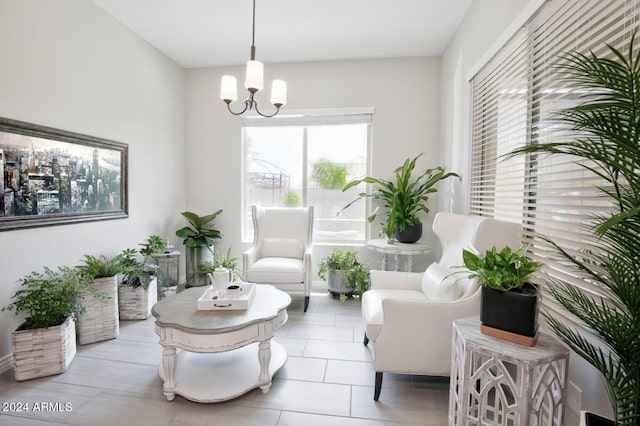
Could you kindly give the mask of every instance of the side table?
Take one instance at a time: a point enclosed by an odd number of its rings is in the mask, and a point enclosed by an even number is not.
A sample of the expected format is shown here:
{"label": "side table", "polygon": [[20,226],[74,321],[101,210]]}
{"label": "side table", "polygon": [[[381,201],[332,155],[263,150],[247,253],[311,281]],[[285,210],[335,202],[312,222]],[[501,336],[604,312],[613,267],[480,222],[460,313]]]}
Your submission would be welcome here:
{"label": "side table", "polygon": [[399,255],[408,255],[407,264],[407,271],[411,271],[413,266],[413,256],[430,253],[431,251],[431,246],[426,243],[413,243],[409,244],[396,242],[392,244],[389,244],[386,239],[375,239],[367,241],[366,247],[382,254],[381,266],[382,270],[387,270],[387,255],[390,254],[394,255],[394,270],[398,271],[400,266],[399,261]]}
{"label": "side table", "polygon": [[539,331],[539,337],[535,347],[526,347],[481,334],[479,327],[480,323],[478,316],[454,321],[453,327],[452,358],[449,405],[449,425],[463,426],[470,425],[552,425],[561,426],[565,405],[565,392],[568,370],[569,350],[555,338],[543,331]]}

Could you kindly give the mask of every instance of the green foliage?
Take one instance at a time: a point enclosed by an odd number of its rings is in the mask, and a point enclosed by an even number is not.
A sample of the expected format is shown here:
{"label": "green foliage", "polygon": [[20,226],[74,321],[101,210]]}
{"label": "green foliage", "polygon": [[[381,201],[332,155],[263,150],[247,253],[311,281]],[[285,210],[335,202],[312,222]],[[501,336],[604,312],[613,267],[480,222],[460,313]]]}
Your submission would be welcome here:
{"label": "green foliage", "polygon": [[80,291],[85,289],[93,294],[99,295],[89,284],[86,278],[77,268],[67,267],[60,267],[56,270],[45,267],[43,273],[34,272],[20,279],[22,288],[13,295],[14,302],[2,309],[4,311],[13,311],[17,314],[24,313],[26,318],[20,329],[32,329],[45,328],[62,324],[69,317],[75,318],[78,314],[83,313],[84,309],[78,302]]}
{"label": "green foliage", "polygon": [[142,254],[147,259],[151,255],[155,253],[159,253],[163,251],[166,247],[165,243],[161,237],[155,234],[153,234],[147,238],[144,242],[139,244],[142,248],[139,249],[140,254]]}
{"label": "green foliage", "polygon": [[123,269],[121,255],[111,256],[101,255],[97,257],[90,255],[85,255],[84,257],[83,264],[78,266],[78,270],[86,279],[91,280],[99,278],[110,277],[114,276],[124,271]]}
{"label": "green foliage", "polygon": [[342,165],[336,164],[326,159],[320,159],[319,161],[313,164],[313,170],[311,179],[318,184],[319,187],[325,189],[339,189],[345,186],[346,182],[346,178],[348,171],[347,167]]}
{"label": "green foliage", "polygon": [[344,210],[362,198],[370,198],[381,201],[382,205],[375,208],[368,218],[369,223],[373,222],[378,215],[384,212],[387,218],[383,224],[383,232],[391,240],[395,226],[401,231],[405,231],[406,227],[421,223],[420,214],[428,215],[429,211],[427,204],[430,194],[437,192],[435,184],[444,179],[454,176],[459,178],[458,174],[452,172],[446,173],[442,167],[427,169],[415,179],[411,178],[417,159],[424,154],[420,154],[412,159],[406,159],[402,166],[394,170],[395,181],[389,181],[373,177],[365,177],[350,181],[342,190],[346,191],[363,182],[376,185],[372,193],[361,192],[356,199],[343,208]]}
{"label": "green foliage", "polygon": [[[163,251],[165,247],[165,243],[160,236],[153,234],[147,238],[144,242],[139,244],[142,248],[138,250],[134,249],[126,249],[119,255],[120,263],[123,274],[122,285],[129,286],[136,288],[140,286],[147,290],[151,280],[151,276],[157,271],[158,265],[151,261],[153,253],[158,253]],[[142,255],[142,259],[139,258],[138,253]]]}
{"label": "green foliage", "polygon": [[300,206],[301,202],[301,198],[299,193],[295,191],[289,191],[283,196],[282,201],[282,205],[288,207],[295,207]]}
{"label": "green foliage", "polygon": [[569,81],[583,99],[579,105],[559,111],[556,118],[559,126],[573,130],[574,137],[545,144],[533,144],[517,150],[509,155],[566,154],[575,156],[578,164],[605,182],[597,187],[603,198],[612,202],[611,212],[592,214],[589,225],[598,239],[579,253],[570,253],[551,240],[547,239],[561,257],[574,267],[579,276],[604,290],[605,298],[596,297],[561,279],[549,279],[548,286],[551,294],[567,311],[579,318],[603,344],[598,344],[550,312],[543,313],[552,330],[573,350],[601,372],[605,380],[617,426],[640,426],[640,273],[640,163],[640,52],[634,52],[635,33],[629,42],[627,54],[609,45],[608,57],[571,52],[565,55],[559,69],[563,78]]}
{"label": "green foliage", "polygon": [[191,227],[187,226],[176,231],[176,235],[183,239],[183,244],[187,247],[191,248],[198,247],[208,247],[213,241],[221,238],[221,234],[220,231],[213,228],[213,222],[216,217],[221,214],[223,210],[221,209],[212,214],[201,217],[192,212],[186,211],[180,214],[187,219]]}
{"label": "green foliage", "polygon": [[216,252],[209,248],[214,258],[214,263],[206,262],[199,267],[195,274],[205,274],[212,273],[218,268],[225,268],[231,271],[230,281],[238,281],[242,280],[241,272],[239,266],[240,259],[237,257],[232,257],[231,252],[231,245],[224,256]]}
{"label": "green foliage", "polygon": [[339,270],[346,271],[344,285],[354,289],[355,295],[360,296],[370,287],[370,277],[368,269],[368,265],[359,262],[357,258],[357,252],[345,249],[338,248],[334,248],[331,254],[321,259],[317,274],[320,279],[327,280],[327,273],[331,270]]}
{"label": "green foliage", "polygon": [[536,262],[528,259],[525,255],[530,245],[524,245],[514,252],[508,245],[498,252],[495,246],[490,249],[483,255],[478,255],[468,250],[463,249],[463,257],[464,265],[470,272],[467,278],[477,278],[480,285],[501,291],[507,291],[519,289],[530,279],[531,275],[542,267],[542,263]]}

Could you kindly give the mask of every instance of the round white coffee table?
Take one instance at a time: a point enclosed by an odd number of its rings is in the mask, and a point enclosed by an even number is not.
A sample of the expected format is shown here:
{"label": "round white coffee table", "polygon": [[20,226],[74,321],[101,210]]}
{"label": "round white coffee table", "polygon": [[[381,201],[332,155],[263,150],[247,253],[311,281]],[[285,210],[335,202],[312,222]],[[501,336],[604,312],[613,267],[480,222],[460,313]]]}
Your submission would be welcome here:
{"label": "round white coffee table", "polygon": [[258,386],[265,394],[269,391],[273,375],[285,364],[287,356],[286,351],[280,344],[271,340],[275,331],[287,321],[287,308],[291,302],[290,296],[270,285],[259,285],[247,310],[222,311],[196,310],[196,301],[205,291],[205,287],[194,287],[162,300],[153,307],[152,314],[156,319],[155,328],[164,351],[158,374],[164,380],[163,393],[170,402],[177,394],[196,402],[216,402],[235,398]]}

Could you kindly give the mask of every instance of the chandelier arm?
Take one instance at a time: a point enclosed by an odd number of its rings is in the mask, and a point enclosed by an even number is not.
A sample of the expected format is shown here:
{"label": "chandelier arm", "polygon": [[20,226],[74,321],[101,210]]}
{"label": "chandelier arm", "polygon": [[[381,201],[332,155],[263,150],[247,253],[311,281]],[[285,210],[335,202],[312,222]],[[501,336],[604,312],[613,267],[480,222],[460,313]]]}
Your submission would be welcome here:
{"label": "chandelier arm", "polygon": [[249,102],[247,101],[244,102],[245,106],[243,110],[242,108],[242,111],[238,112],[237,113],[232,111],[230,107],[230,102],[225,101],[225,102],[227,105],[228,111],[232,114],[237,116],[241,115],[245,112],[246,112],[249,106]]}
{"label": "chandelier arm", "polygon": [[280,104],[274,104],[275,108],[276,106],[276,111],[272,114],[271,115],[263,114],[263,113],[259,111],[257,102],[254,101],[254,103],[255,111],[261,116],[265,118],[269,118],[274,117],[277,113],[278,115],[279,110],[282,105]]}

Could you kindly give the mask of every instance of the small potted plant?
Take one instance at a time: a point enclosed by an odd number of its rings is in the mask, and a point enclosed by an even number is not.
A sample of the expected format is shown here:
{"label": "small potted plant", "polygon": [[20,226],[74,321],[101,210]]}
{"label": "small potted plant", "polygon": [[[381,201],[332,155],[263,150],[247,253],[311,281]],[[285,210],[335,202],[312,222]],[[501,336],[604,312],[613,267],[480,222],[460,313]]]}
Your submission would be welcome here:
{"label": "small potted plant", "polygon": [[[538,287],[530,282],[531,275],[542,267],[541,263],[529,259],[525,256],[530,245],[526,244],[514,251],[508,245],[499,251],[494,246],[484,254],[480,255],[464,249],[463,254],[464,267],[469,270],[468,278],[477,279],[481,287],[481,305],[480,320],[482,324],[481,329],[482,333],[533,346],[536,340],[539,299]],[[523,336],[531,339],[522,339],[511,334]],[[494,330],[500,330],[508,333],[493,332]]]}
{"label": "small potted plant", "polygon": [[[206,285],[207,279],[206,275],[198,274],[197,272],[203,263],[214,260],[211,258],[207,259],[203,259],[204,255],[213,251],[212,242],[221,238],[221,232],[213,227],[213,222],[215,218],[221,214],[223,210],[221,209],[212,214],[201,216],[189,211],[182,212],[181,215],[189,222],[190,226],[186,226],[176,231],[176,235],[183,239],[183,243],[186,248],[185,258],[186,266],[187,287]],[[210,250],[204,250],[205,248]]]}
{"label": "small potted plant", "polygon": [[343,301],[348,295],[354,295],[360,297],[369,287],[369,275],[366,264],[359,262],[357,258],[357,252],[345,249],[338,248],[334,248],[331,254],[321,259],[317,273],[319,278],[327,281],[329,292],[333,295],[340,295]]}
{"label": "small potted plant", "polygon": [[146,319],[151,315],[151,309],[157,301],[157,279],[155,275],[158,266],[151,261],[154,253],[162,252],[166,246],[159,235],[151,235],[142,243],[139,252],[143,257],[139,258],[137,249],[126,249],[120,254],[123,271],[123,276],[118,289],[119,318],[123,320]]}
{"label": "small potted plant", "polygon": [[363,192],[359,194],[358,198],[347,205],[343,210],[362,198],[370,198],[381,201],[382,205],[375,208],[373,212],[368,216],[368,221],[373,222],[378,214],[385,213],[386,219],[382,224],[381,233],[385,234],[390,243],[395,239],[403,243],[414,243],[419,240],[422,235],[422,226],[420,214],[427,215],[430,211],[427,205],[429,194],[437,192],[435,184],[444,179],[455,176],[459,178],[458,174],[451,172],[447,173],[442,167],[427,169],[417,178],[412,179],[412,173],[415,168],[416,162],[422,153],[412,159],[406,159],[402,166],[394,170],[395,180],[391,181],[373,177],[366,177],[353,180],[343,187],[343,192],[363,182],[376,185],[374,192],[370,193]]}
{"label": "small potted plant", "polygon": [[22,288],[15,293],[12,303],[1,310],[27,315],[24,321],[12,334],[14,376],[17,382],[61,373],[66,370],[75,356],[76,346],[75,319],[83,311],[83,307],[78,303],[80,292],[84,290],[95,292],[77,268],[59,267],[58,270],[44,268],[44,272],[33,272],[20,280]]}
{"label": "small potted plant", "polygon": [[78,315],[77,328],[79,344],[83,345],[115,338],[119,336],[118,291],[117,275],[123,271],[121,256],[99,256],[85,255],[83,262],[78,268],[79,271],[96,292],[91,292],[85,289],[81,290],[79,297],[79,302],[83,307],[84,312]]}
{"label": "small potted plant", "polygon": [[213,258],[213,262],[204,262],[196,272],[196,274],[205,275],[212,274],[217,268],[226,268],[229,272],[229,282],[239,281],[242,280],[239,264],[240,259],[236,257],[231,257],[231,247],[229,247],[225,256],[221,255],[211,250]]}

